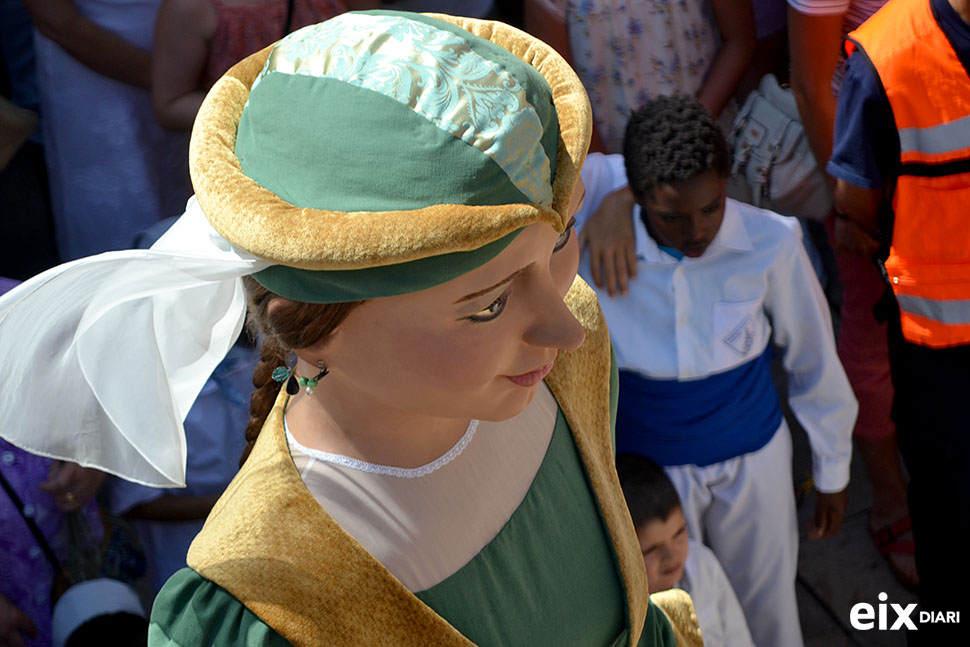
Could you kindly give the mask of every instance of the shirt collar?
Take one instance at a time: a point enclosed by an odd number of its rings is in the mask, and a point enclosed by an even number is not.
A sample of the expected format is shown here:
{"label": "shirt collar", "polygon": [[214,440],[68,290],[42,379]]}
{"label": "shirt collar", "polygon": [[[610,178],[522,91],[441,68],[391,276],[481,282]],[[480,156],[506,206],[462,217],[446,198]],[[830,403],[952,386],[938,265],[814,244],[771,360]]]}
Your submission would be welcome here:
{"label": "shirt collar", "polygon": [[[753,249],[750,237],[743,223],[737,203],[731,199],[727,199],[723,219],[720,228],[710,246],[701,258],[709,257],[720,248],[745,252]],[[643,221],[641,207],[637,204],[633,208],[635,243],[636,256],[650,263],[672,264],[680,261],[663,252],[649,234]]]}

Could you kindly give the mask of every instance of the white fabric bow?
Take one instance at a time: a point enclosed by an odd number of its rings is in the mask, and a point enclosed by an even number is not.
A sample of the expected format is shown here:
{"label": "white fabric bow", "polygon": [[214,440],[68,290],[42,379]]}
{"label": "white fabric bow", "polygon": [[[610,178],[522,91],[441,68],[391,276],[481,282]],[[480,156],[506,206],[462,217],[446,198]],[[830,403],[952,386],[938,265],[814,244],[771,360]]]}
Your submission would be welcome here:
{"label": "white fabric bow", "polygon": [[244,323],[246,307],[241,278],[272,264],[236,249],[211,228],[193,196],[180,220],[150,249],[109,252],[60,265],[34,277],[0,297],[0,437],[32,453],[93,467],[141,484],[159,487],[184,487],[186,453],[183,420],[207,379],[234,343]]}

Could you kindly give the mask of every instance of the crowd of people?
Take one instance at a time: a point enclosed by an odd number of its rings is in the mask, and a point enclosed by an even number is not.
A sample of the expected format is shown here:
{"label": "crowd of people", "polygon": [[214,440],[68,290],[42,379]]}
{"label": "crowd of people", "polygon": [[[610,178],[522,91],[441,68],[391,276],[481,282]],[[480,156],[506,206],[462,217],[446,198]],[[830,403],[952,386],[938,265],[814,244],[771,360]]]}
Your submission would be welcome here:
{"label": "crowd of people", "polygon": [[[795,591],[798,542],[790,423],[805,430],[811,447],[815,510],[808,538],[823,539],[841,530],[853,450],[873,485],[868,531],[898,581],[919,594],[920,611],[970,613],[963,545],[970,536],[970,447],[960,402],[970,383],[970,229],[962,221],[970,196],[970,0],[644,0],[287,0],[2,0],[0,50],[4,67],[0,120],[0,368],[10,384],[0,394],[0,645],[474,644],[803,646]],[[790,83],[814,164],[823,172],[833,208],[806,221],[748,204],[731,187],[738,108],[766,72]],[[910,631],[910,644],[959,644],[970,628],[938,622]]]}

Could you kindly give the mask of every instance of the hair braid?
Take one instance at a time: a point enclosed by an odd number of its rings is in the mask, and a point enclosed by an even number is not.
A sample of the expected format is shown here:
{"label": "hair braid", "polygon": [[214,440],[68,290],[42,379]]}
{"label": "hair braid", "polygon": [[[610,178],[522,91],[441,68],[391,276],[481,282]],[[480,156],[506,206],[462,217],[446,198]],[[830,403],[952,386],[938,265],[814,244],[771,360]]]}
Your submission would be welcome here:
{"label": "hair braid", "polygon": [[274,380],[272,376],[274,369],[287,363],[287,351],[272,337],[268,336],[263,338],[260,350],[260,361],[255,368],[252,381],[254,388],[251,398],[250,409],[250,418],[245,431],[246,446],[240,459],[240,466],[244,463],[250,452],[267,417],[278,397],[282,384]]}
{"label": "hair braid", "polygon": [[279,395],[281,384],[272,379],[272,372],[278,367],[287,365],[292,351],[314,346],[335,330],[351,311],[364,302],[360,301],[331,304],[316,304],[293,301],[272,293],[249,276],[243,278],[249,306],[248,326],[254,338],[262,337],[259,363],[254,370],[253,381],[254,391],[251,398],[250,417],[245,434],[247,445],[240,460],[240,466],[244,463]]}

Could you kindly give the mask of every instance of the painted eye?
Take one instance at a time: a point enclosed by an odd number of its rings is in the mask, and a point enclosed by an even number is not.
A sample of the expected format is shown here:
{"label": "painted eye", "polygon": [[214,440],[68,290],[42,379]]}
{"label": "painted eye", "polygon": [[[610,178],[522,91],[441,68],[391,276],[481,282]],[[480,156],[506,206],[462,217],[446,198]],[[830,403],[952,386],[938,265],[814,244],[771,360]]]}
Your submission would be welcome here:
{"label": "painted eye", "polygon": [[467,317],[467,319],[475,323],[487,322],[497,318],[503,312],[509,298],[511,290],[509,288],[486,308],[474,314]]}
{"label": "painted eye", "polygon": [[553,253],[557,252],[566,246],[571,238],[575,223],[575,218],[572,218],[563,233],[559,235],[553,249]]}

